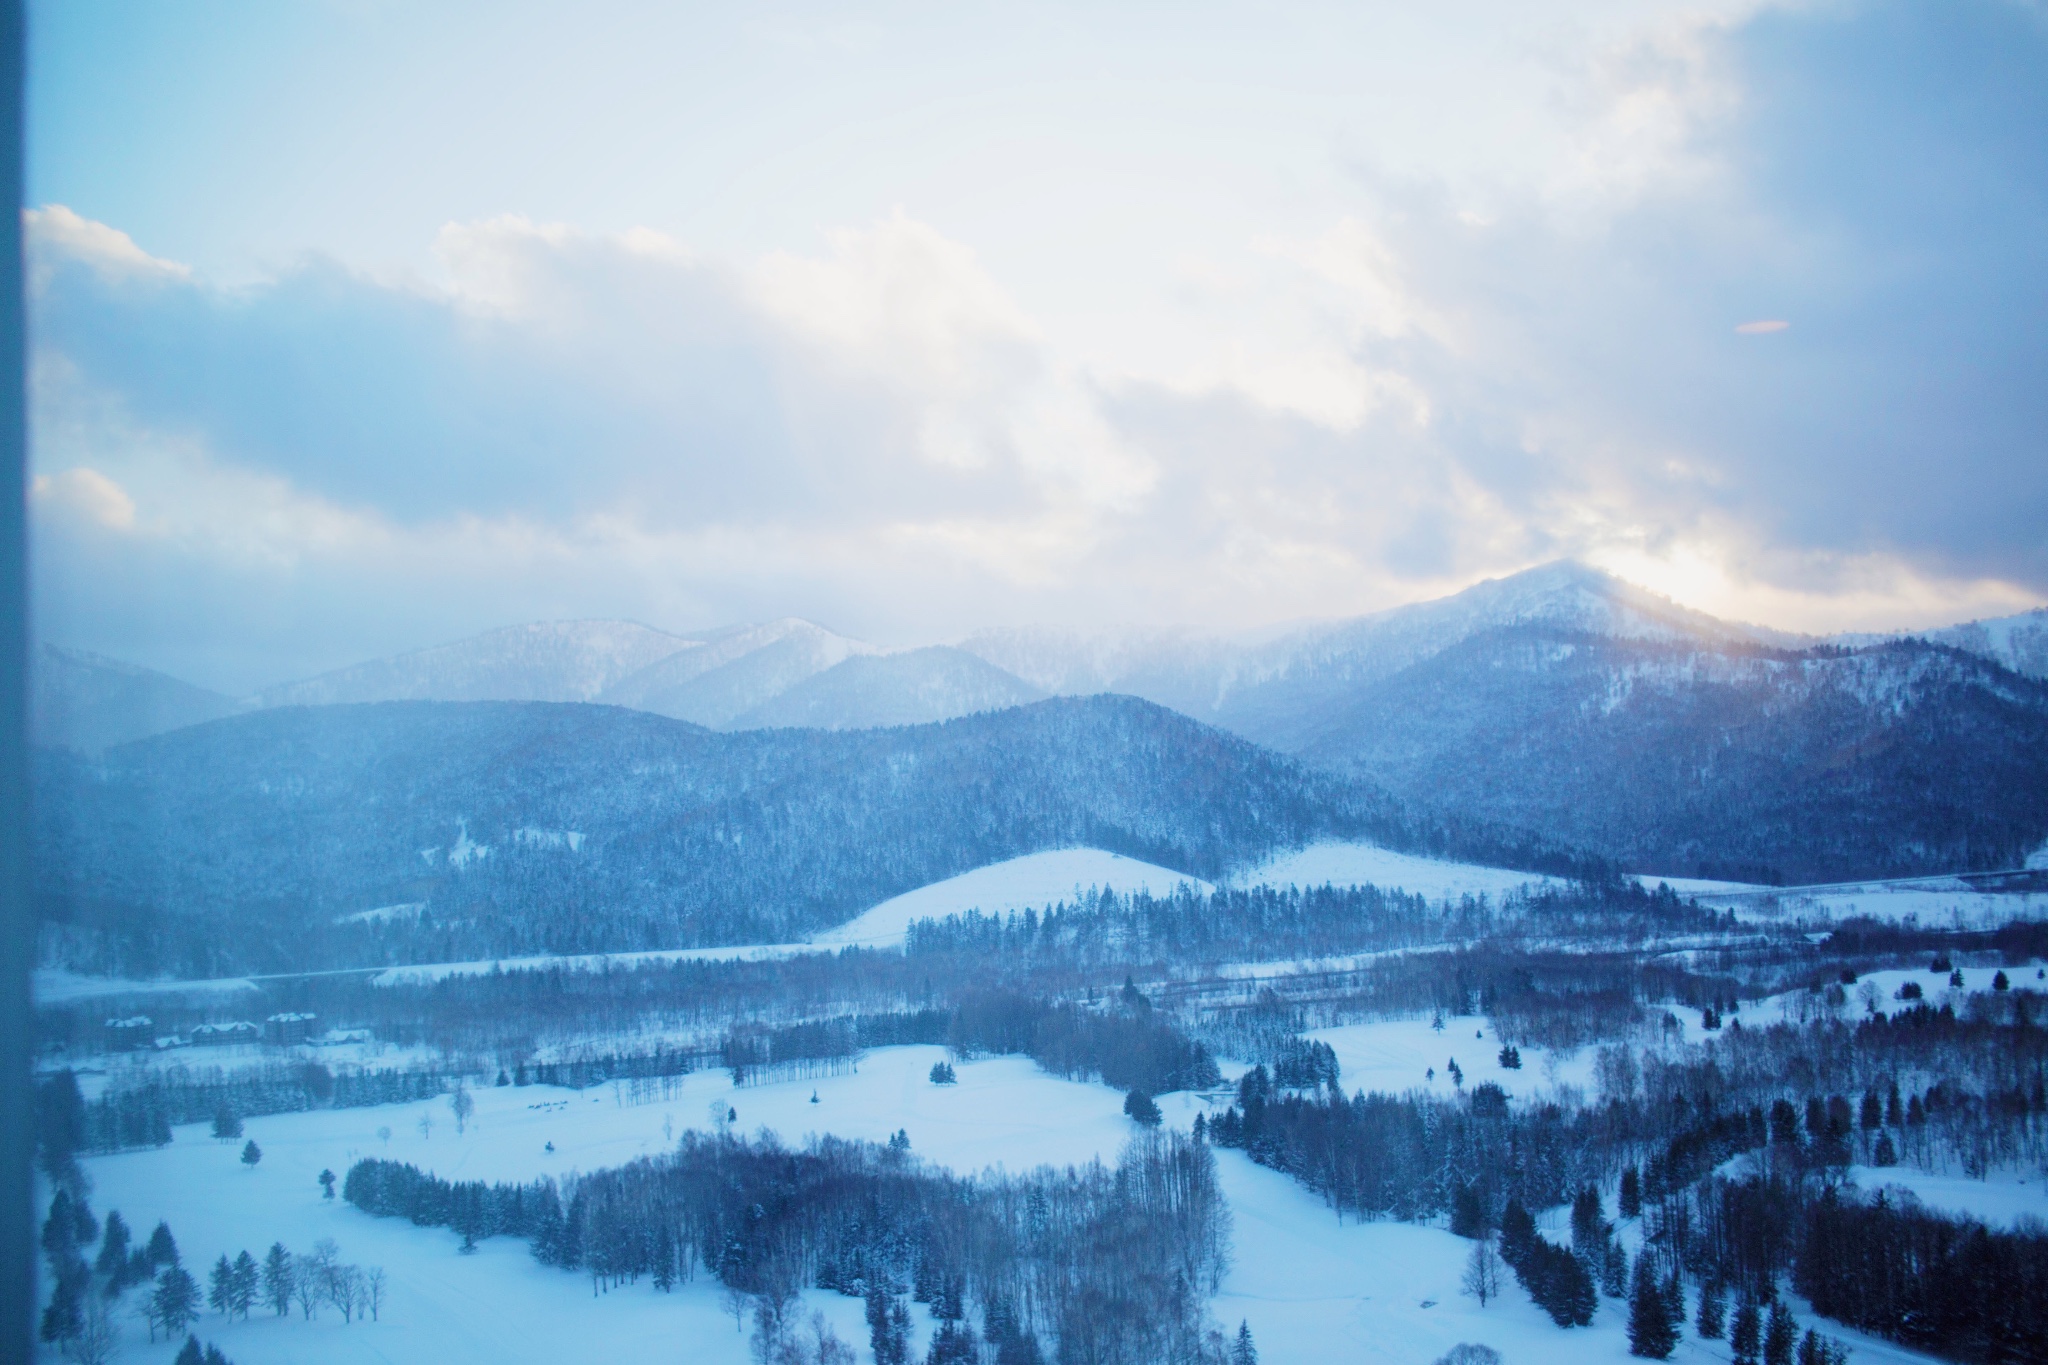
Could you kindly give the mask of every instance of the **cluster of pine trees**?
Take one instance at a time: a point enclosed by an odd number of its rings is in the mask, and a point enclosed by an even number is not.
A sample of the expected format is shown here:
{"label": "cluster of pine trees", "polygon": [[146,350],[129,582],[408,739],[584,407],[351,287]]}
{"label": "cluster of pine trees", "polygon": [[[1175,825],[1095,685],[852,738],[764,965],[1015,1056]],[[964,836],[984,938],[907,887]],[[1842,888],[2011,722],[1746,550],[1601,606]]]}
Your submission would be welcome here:
{"label": "cluster of pine trees", "polygon": [[1206,1047],[1154,1013],[1146,997],[1127,979],[1123,991],[1102,1009],[1069,1002],[1053,1002],[1012,992],[988,991],[969,993],[957,1002],[947,1036],[948,1045],[963,1056],[1017,1054],[1030,1056],[1049,1072],[1071,1078],[1098,1078],[1113,1088],[1154,1094],[1207,1088],[1220,1083],[1220,1074]]}
{"label": "cluster of pine trees", "polygon": [[1205,1125],[1206,1136],[1218,1145],[1240,1148],[1255,1161],[1292,1175],[1324,1198],[1342,1216],[1414,1220],[1447,1212],[1461,1192],[1496,1210],[1512,1198],[1537,1208],[1556,1205],[1601,1176],[1629,1134],[1627,1116],[1548,1105],[1529,1109],[1512,1108],[1498,1086],[1481,1085],[1465,1098],[1441,1099],[1417,1092],[1402,1095],[1287,1092],[1277,1087],[1264,1067],[1255,1067],[1240,1079],[1235,1102]]}

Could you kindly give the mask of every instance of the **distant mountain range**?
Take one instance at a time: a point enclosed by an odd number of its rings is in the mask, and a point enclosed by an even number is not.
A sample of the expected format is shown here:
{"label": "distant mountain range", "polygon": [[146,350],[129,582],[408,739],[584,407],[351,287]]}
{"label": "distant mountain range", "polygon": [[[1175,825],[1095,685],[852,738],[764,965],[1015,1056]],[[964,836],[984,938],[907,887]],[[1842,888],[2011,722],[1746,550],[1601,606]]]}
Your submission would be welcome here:
{"label": "distant mountain range", "polygon": [[201,688],[162,673],[94,654],[46,644],[36,651],[31,672],[30,733],[34,745],[95,753],[113,746],[235,713],[241,706],[235,699]]}
{"label": "distant mountain range", "polygon": [[1412,809],[1529,832],[1645,871],[1774,881],[2015,865],[2048,836],[2048,610],[1903,637],[1807,638],[1709,617],[1583,565],[1561,562],[1393,611],[1241,641],[1172,631],[989,630],[951,646],[888,652],[793,618],[691,637],[606,620],[520,626],[323,675],[239,702],[111,661],[51,650],[38,677],[38,741],[94,755],[127,740],[241,710],[395,700],[599,702],[729,731],[801,727],[835,731],[922,724],[1029,704],[1048,696],[1132,694],[1316,767],[1381,787]]}

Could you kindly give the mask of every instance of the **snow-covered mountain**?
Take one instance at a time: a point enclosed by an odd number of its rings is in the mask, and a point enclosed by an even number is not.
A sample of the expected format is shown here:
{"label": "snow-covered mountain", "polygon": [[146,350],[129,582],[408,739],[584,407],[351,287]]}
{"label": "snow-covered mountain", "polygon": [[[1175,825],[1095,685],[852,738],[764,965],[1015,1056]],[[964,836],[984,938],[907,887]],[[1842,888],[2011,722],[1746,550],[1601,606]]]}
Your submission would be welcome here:
{"label": "snow-covered mountain", "polygon": [[1452,596],[1342,621],[1303,626],[1254,642],[1150,630],[1086,633],[1050,630],[987,631],[961,642],[965,649],[1055,694],[1122,692],[1138,695],[1286,749],[1297,743],[1327,709],[1354,688],[1394,675],[1488,629],[1537,624],[1623,639],[1798,645],[1802,638],[1714,618],[1587,566],[1565,560],[1476,585]]}
{"label": "snow-covered mountain", "polygon": [[1046,692],[976,656],[959,649],[940,646],[888,654],[857,654],[803,681],[738,719],[731,729],[802,727],[842,730],[925,723],[1011,707],[1042,699]]}
{"label": "snow-covered mountain", "polygon": [[1922,633],[1923,638],[1991,659],[2012,670],[2039,679],[2048,679],[2048,608],[2040,608],[2029,612],[2011,616],[1970,622]]}
{"label": "snow-covered mountain", "polygon": [[[1245,643],[1153,632],[1091,635],[1015,631],[974,636],[963,646],[1053,691],[1129,691],[1304,760],[1364,777],[1412,801],[1559,839],[1649,871],[1762,879],[1835,875],[1841,869],[1909,871],[2015,862],[2048,824],[2048,698],[2037,681],[2002,671],[2039,659],[2045,613],[1900,639],[1820,640],[1719,620],[1582,565],[1562,562],[1480,584],[1451,597]],[[1945,769],[1976,773],[2005,793],[1995,803],[1915,775]],[[1927,646],[1927,638],[1978,658]]]}
{"label": "snow-covered mountain", "polygon": [[31,686],[31,738],[35,744],[95,755],[113,745],[232,714],[240,708],[234,699],[155,671],[90,653],[46,644],[34,656]]}
{"label": "snow-covered mountain", "polygon": [[263,691],[255,700],[261,706],[312,705],[398,700],[499,700],[592,701],[621,680],[675,654],[701,648],[700,642],[632,622],[598,620],[532,623],[495,630],[460,641],[354,665]]}
{"label": "snow-covered mountain", "polygon": [[739,627],[706,638],[700,647],[670,655],[607,688],[596,700],[647,711],[715,728],[745,728],[740,719],[810,679],[854,657],[876,654],[875,646],[839,635],[807,621],[787,618],[760,625]]}

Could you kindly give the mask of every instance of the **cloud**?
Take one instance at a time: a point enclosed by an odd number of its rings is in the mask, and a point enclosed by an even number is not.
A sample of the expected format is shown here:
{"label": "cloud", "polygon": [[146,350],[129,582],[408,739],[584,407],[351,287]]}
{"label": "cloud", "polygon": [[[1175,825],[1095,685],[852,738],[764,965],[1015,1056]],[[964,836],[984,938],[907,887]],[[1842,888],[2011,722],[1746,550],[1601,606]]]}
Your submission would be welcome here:
{"label": "cloud", "polygon": [[121,486],[98,471],[87,467],[76,467],[51,475],[36,475],[29,485],[29,503],[45,518],[73,518],[99,529],[121,531],[133,530],[135,519],[135,502]]}
{"label": "cloud", "polygon": [[62,204],[23,211],[24,233],[30,248],[30,281],[32,290],[46,285],[59,260],[84,266],[110,282],[131,283],[142,281],[186,281],[192,276],[189,267],[145,253],[125,232],[82,217]]}
{"label": "cloud", "polygon": [[32,212],[37,581],[45,630],[238,687],[517,619],[624,614],[679,627],[797,612],[888,640],[931,640],[1003,620],[1175,621],[1224,626],[1373,609],[1565,554],[1586,556],[1716,611],[1808,627],[1915,624],[2048,596],[2048,402],[2035,372],[2048,347],[2048,28],[2035,12],[1989,0],[1935,10],[1880,2],[1670,24],[1559,68],[1579,150],[1551,179],[1487,193],[1358,165],[1351,212],[1245,242],[1238,256],[1183,262],[1171,354],[1088,365],[973,248],[906,210],[824,233],[816,250],[721,256],[647,229],[607,234],[506,215],[445,226],[432,279],[377,279],[315,257],[255,284],[225,289],[58,205]]}

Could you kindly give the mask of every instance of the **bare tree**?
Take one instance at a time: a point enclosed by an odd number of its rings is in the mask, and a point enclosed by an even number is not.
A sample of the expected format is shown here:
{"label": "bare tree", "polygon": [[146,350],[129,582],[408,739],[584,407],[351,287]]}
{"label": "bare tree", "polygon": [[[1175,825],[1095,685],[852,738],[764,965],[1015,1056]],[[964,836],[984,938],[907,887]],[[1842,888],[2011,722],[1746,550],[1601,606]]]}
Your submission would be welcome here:
{"label": "bare tree", "polygon": [[466,1132],[466,1126],[474,1114],[475,1104],[465,1085],[458,1083],[450,1098],[450,1104],[457,1126],[458,1136]]}
{"label": "bare tree", "polygon": [[423,1139],[429,1139],[434,1125],[431,1114],[423,1112],[418,1121],[417,1127]]}
{"label": "bare tree", "polygon": [[369,1267],[364,1276],[365,1304],[373,1322],[380,1320],[381,1307],[386,1297],[388,1284],[386,1273],[382,1267]]}
{"label": "bare tree", "polygon": [[1481,1237],[1474,1242],[1461,1282],[1462,1291],[1478,1299],[1482,1307],[1491,1299],[1499,1295],[1501,1262],[1489,1235]]}
{"label": "bare tree", "polygon": [[334,1301],[333,1280],[338,1261],[339,1247],[332,1238],[322,1238],[315,1242],[313,1251],[299,1259],[295,1292],[305,1317],[309,1320],[315,1315],[320,1304]]}
{"label": "bare tree", "polygon": [[105,1365],[117,1354],[119,1343],[119,1329],[108,1301],[98,1293],[86,1294],[77,1332],[63,1344],[64,1358],[82,1365]]}
{"label": "bare tree", "polygon": [[360,1268],[352,1265],[334,1265],[326,1275],[329,1301],[343,1314],[345,1324],[350,1323],[364,1311],[367,1294],[364,1274]]}
{"label": "bare tree", "polygon": [[734,1315],[737,1332],[743,1332],[745,1315],[752,1296],[745,1290],[730,1284],[722,1284],[720,1292],[720,1302],[724,1311]]}
{"label": "bare tree", "polygon": [[320,1303],[324,1301],[324,1289],[317,1269],[310,1258],[300,1258],[292,1284],[291,1291],[301,1309],[304,1319],[310,1321],[316,1314]]}

